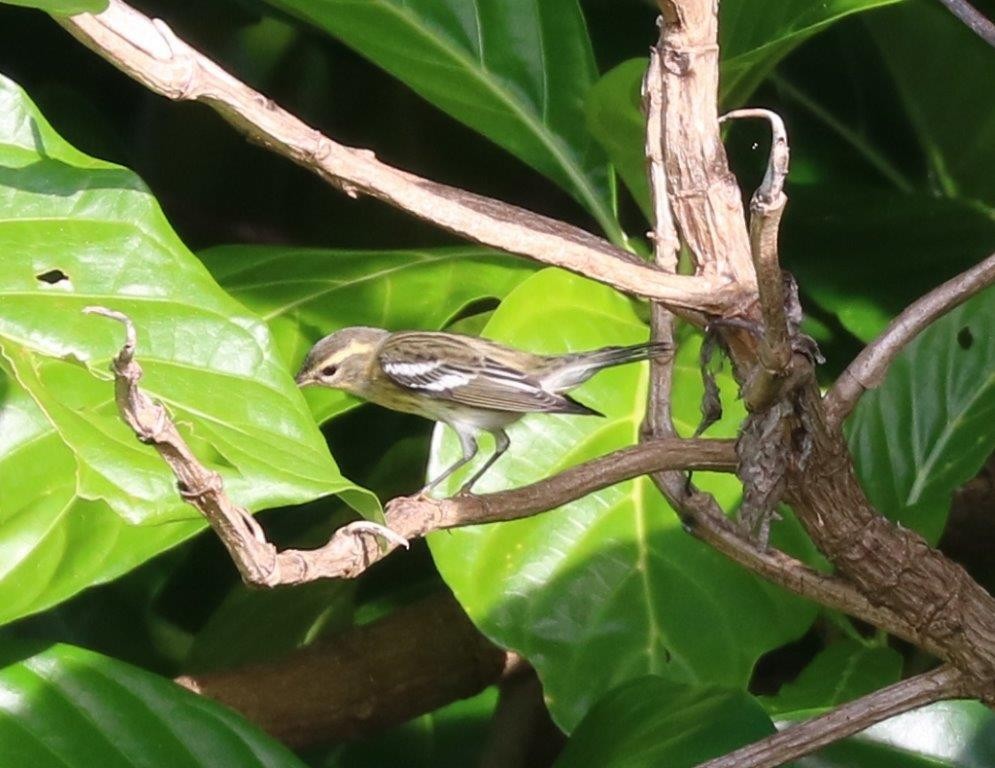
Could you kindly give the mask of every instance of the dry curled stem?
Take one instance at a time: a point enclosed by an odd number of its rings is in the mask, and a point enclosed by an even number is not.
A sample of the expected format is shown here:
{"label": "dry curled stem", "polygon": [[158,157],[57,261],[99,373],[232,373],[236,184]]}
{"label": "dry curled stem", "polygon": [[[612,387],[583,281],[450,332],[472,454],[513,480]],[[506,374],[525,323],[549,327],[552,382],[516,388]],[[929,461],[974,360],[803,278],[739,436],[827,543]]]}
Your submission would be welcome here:
{"label": "dry curled stem", "polygon": [[767,120],[771,127],[771,145],[767,167],[763,181],[751,197],[749,233],[752,261],[756,273],[761,314],[763,322],[763,338],[757,350],[759,365],[743,388],[744,400],[752,411],[764,411],[778,398],[789,372],[792,352],[788,321],[785,310],[786,298],[778,253],[779,224],[787,201],[783,189],[789,168],[789,144],[783,120],[774,112],[764,109],[741,109],[726,114],[720,121],[745,118],[759,118]]}

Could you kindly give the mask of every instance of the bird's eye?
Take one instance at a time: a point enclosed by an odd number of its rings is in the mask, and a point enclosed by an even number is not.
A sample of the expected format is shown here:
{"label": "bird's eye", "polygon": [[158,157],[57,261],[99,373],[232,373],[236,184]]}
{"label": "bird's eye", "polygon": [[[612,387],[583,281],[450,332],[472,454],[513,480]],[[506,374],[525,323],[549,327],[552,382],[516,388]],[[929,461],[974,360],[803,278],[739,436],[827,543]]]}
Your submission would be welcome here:
{"label": "bird's eye", "polygon": [[323,377],[330,377],[334,375],[337,370],[337,366],[333,365],[329,365],[321,369],[321,373]]}

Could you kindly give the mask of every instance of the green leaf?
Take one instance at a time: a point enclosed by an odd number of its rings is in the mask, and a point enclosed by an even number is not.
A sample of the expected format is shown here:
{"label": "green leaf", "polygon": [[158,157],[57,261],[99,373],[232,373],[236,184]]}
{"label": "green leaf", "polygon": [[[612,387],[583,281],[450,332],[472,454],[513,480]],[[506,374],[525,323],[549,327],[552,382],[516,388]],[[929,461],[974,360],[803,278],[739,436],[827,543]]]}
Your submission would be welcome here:
{"label": "green leaf", "polygon": [[720,23],[720,46],[722,54],[722,65],[720,87],[722,105],[728,110],[744,103],[777,63],[800,44],[827,27],[853,14],[897,3],[901,0],[830,0],[814,3],[809,0],[726,0],[721,4]]}
{"label": "green leaf", "polygon": [[893,9],[868,17],[868,25],[880,48],[911,122],[917,133],[939,192],[950,196],[982,201],[991,211],[995,206],[995,185],[991,171],[995,163],[995,114],[986,100],[977,96],[987,91],[995,74],[995,55],[989,46],[949,12],[935,2],[906,2]]}
{"label": "green leaf", "polygon": [[169,681],[107,657],[67,645],[53,645],[37,655],[12,663],[0,670],[0,765],[39,768],[91,768],[95,766],[177,768],[305,768],[292,753],[237,715],[210,700],[190,693]]}
{"label": "green leaf", "polygon": [[[233,245],[210,249],[200,256],[222,286],[268,322],[286,365],[297,366],[315,340],[337,329],[353,325],[370,325],[395,330],[441,328],[474,303],[488,299],[499,299],[535,270],[529,262],[499,252],[475,247],[458,247],[427,250],[357,251]],[[305,393],[316,417],[322,422],[355,406],[358,401],[338,392],[311,388]]]}
{"label": "green leaf", "polygon": [[649,676],[638,679],[616,689],[600,700],[576,729],[565,750],[555,764],[555,768],[647,768],[658,766],[669,768],[689,768],[774,733],[774,726],[758,702],[746,692],[708,686],[704,687],[684,685]]}
{"label": "green leaf", "polygon": [[[720,99],[723,110],[733,109],[744,102],[781,59],[797,46],[825,27],[853,13],[895,3],[900,0],[829,0],[815,4],[809,0],[725,0],[721,5],[720,24],[721,46]],[[644,157],[644,121],[641,111],[640,88],[649,59],[641,58],[627,61],[612,69],[593,85],[587,96],[586,113],[589,130],[607,152],[612,163],[644,213],[649,214],[649,196]]]}
{"label": "green leaf", "polygon": [[641,106],[641,83],[649,62],[647,58],[635,58],[620,64],[601,77],[591,88],[586,103],[586,117],[589,130],[605,150],[614,167],[648,220],[652,217],[645,155],[645,122]]}
{"label": "green leaf", "polygon": [[375,497],[342,479],[285,365],[278,359],[266,325],[225,294],[173,233],[154,199],[132,172],[88,157],[63,142],[16,85],[0,77],[0,250],[6,259],[0,277],[0,395],[3,405],[0,415],[0,547],[5,553],[0,570],[0,617],[7,619],[43,608],[91,584],[111,579],[204,526],[193,509],[181,500],[167,466],[150,446],[142,445],[118,416],[108,364],[125,339],[121,324],[81,313],[87,305],[102,304],[128,314],[138,329],[138,358],[146,372],[141,386],[168,407],[183,433],[206,465],[220,472],[233,499],[252,509],[297,503],[336,492],[370,515],[379,510]]}
{"label": "green leaf", "polygon": [[52,14],[63,15],[72,15],[80,13],[99,13],[106,9],[109,0],[0,0],[0,4],[5,4],[35,8]]}
{"label": "green leaf", "polygon": [[[623,682],[650,673],[681,681],[744,686],[759,655],[800,635],[814,618],[813,608],[758,580],[686,533],[648,478],[611,487],[554,511],[520,521],[458,530],[430,536],[430,547],[443,576],[478,627],[499,644],[522,653],[539,672],[553,717],[569,731],[601,694]],[[606,419],[556,415],[530,415],[510,428],[511,449],[474,488],[481,492],[521,485],[638,441],[647,389],[645,365],[608,369],[576,391],[577,399],[607,415]],[[545,270],[526,280],[501,303],[488,326],[486,335],[525,349],[548,352],[585,349],[644,341],[649,332],[628,301],[610,289],[556,270]],[[697,338],[688,334],[677,361],[673,408],[681,434],[689,435],[697,424],[701,384],[697,363]],[[739,485],[734,476],[694,475],[729,507],[738,499]],[[430,476],[459,455],[449,429],[437,431]],[[714,436],[733,435],[744,411],[727,397],[725,418],[708,432]],[[735,389],[729,373],[719,375],[727,395]]]}
{"label": "green leaf", "polygon": [[497,687],[491,687],[476,696],[456,702],[414,719],[394,729],[343,745],[333,750],[332,754],[321,760],[308,759],[309,764],[326,768],[375,768],[379,766],[402,766],[406,768],[463,768],[481,764],[481,754],[493,736],[491,721],[497,702]]}
{"label": "green leaf", "polygon": [[588,209],[611,239],[619,241],[622,235],[614,215],[614,196],[606,159],[584,128],[582,109],[586,93],[597,74],[586,26],[577,0],[473,0],[368,0],[359,4],[348,0],[267,0],[272,4],[328,32],[404,82],[423,98],[490,139],[557,183]]}
{"label": "green leaf", "polygon": [[991,287],[935,322],[906,347],[891,365],[881,388],[864,393],[847,425],[848,440],[862,484],[869,498],[884,515],[920,532],[933,543],[945,527],[952,491],[975,475],[995,447],[995,333],[995,291]]}
{"label": "green leaf", "polygon": [[814,755],[795,761],[796,768],[987,768],[995,763],[995,715],[979,701],[951,701],[937,703],[890,719],[874,726],[857,736],[822,750]]}
{"label": "green leaf", "polygon": [[783,222],[781,251],[784,264],[795,276],[807,296],[825,310],[836,315],[843,326],[862,341],[869,342],[882,331],[889,321],[910,303],[943,282],[971,266],[990,253],[995,242],[995,220],[964,202],[919,194],[903,195],[872,189],[822,186],[815,188],[794,187]]}
{"label": "green leaf", "polygon": [[886,646],[870,647],[848,639],[833,644],[822,650],[794,680],[782,686],[776,695],[764,698],[765,708],[772,714],[813,709],[828,709],[870,693],[898,681],[901,677],[902,657],[897,651]]}

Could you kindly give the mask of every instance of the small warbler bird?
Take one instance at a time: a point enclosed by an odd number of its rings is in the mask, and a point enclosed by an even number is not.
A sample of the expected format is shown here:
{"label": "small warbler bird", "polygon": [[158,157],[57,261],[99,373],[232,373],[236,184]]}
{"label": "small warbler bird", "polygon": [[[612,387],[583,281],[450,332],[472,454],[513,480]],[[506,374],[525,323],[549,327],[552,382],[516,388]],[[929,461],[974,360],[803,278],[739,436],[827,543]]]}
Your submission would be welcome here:
{"label": "small warbler bird", "polygon": [[464,485],[459,493],[469,493],[473,485],[510,446],[505,427],[528,413],[540,412],[602,416],[564,393],[583,383],[604,368],[670,353],[669,343],[652,342],[626,347],[608,347],[586,352],[551,355],[533,354],[475,337],[442,332],[393,332],[371,327],[349,327],[322,338],[312,347],[295,379],[299,386],[315,385],[339,389],[393,410],[417,414],[449,425],[459,437],[463,456],[422,489],[423,495],[473,459],[478,450],[477,437],[484,430],[494,435],[496,448],[491,457]]}

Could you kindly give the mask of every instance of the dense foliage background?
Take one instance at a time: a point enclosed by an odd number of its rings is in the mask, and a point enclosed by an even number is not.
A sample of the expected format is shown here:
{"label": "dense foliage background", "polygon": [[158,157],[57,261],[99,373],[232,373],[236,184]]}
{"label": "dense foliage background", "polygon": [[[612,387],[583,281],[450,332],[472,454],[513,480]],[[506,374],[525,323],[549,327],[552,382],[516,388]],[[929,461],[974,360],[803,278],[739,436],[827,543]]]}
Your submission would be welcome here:
{"label": "dense foliage background", "polygon": [[[376,516],[379,501],[418,488],[428,463],[444,463],[456,442],[421,420],[357,404],[334,392],[297,392],[290,375],[313,340],[342,325],[461,329],[545,352],[641,341],[647,334],[647,307],[589,281],[464,243],[371,199],[350,200],[302,169],[247,143],[208,109],[154,97],[81,46],[38,10],[0,5],[0,615],[0,765],[473,766],[486,758],[494,689],[362,742],[292,755],[241,718],[173,686],[167,678],[278,656],[448,588],[487,637],[522,654],[537,670],[551,718],[569,738],[557,766],[690,765],[772,731],[772,722],[824,709],[919,671],[929,662],[920,653],[755,579],[685,533],[647,479],[626,483],[532,520],[435,535],[353,583],[321,583],[271,594],[245,590],[220,546],[178,496],[156,453],[137,443],[116,415],[107,363],[122,341],[118,325],[79,312],[100,302],[134,318],[147,390],[167,404],[198,453],[283,544],[314,544],[355,514]],[[647,201],[637,89],[655,32],[653,4],[633,0],[419,1],[214,0],[208,4],[139,3],[191,43],[325,133],[407,170],[579,224],[644,253]],[[827,382],[910,300],[989,253],[995,242],[995,106],[985,95],[995,75],[995,54],[933,1],[922,0],[723,0],[723,109],[751,103],[778,109],[789,125],[793,160],[781,255],[801,283],[810,332],[823,346]],[[991,509],[968,504],[948,526],[952,495],[978,472],[995,446],[995,303],[989,290],[943,319],[903,354],[881,389],[864,397],[848,428],[862,481],[879,510],[946,547],[991,589]],[[532,417],[513,428],[512,449],[477,490],[511,487],[636,441],[645,401],[645,371],[630,366],[601,374],[577,395],[608,418]],[[980,704],[952,702],[827,751],[810,765],[995,765],[995,720]],[[682,434],[693,432],[701,392],[696,335],[687,329],[678,362],[674,410]],[[732,163],[748,195],[767,158],[763,126],[735,125],[726,135]],[[788,514],[775,528],[774,543],[818,566],[821,559]],[[707,434],[732,437],[743,415],[731,376],[722,372],[725,417]],[[733,478],[701,478],[730,511],[739,493]],[[100,2],[48,3],[45,8],[100,7]]]}

